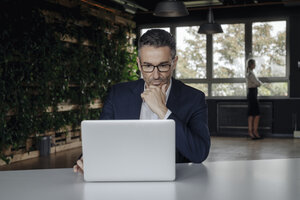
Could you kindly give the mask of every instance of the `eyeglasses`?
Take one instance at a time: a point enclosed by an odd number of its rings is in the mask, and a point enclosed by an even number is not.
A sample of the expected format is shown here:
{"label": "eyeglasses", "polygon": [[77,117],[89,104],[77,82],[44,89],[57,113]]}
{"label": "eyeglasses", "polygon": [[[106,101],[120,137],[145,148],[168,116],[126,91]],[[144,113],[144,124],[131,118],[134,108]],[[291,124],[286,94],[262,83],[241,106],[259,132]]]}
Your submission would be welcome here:
{"label": "eyeglasses", "polygon": [[168,72],[170,69],[172,65],[173,64],[168,63],[164,63],[164,64],[155,65],[147,64],[141,65],[143,71],[147,73],[150,73],[154,71],[155,67],[157,68],[159,72]]}

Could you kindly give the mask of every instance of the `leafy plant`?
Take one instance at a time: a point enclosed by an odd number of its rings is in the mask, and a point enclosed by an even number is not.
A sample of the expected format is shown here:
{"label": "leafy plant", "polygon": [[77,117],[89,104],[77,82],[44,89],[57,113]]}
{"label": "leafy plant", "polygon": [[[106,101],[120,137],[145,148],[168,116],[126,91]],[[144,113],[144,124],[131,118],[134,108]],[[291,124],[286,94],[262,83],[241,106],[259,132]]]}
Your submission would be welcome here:
{"label": "leafy plant", "polygon": [[[83,119],[99,119],[100,110],[89,110],[87,105],[97,99],[104,99],[108,89],[111,85],[122,81],[134,80],[138,78],[136,73],[137,69],[135,62],[136,50],[128,52],[129,42],[128,34],[132,31],[130,27],[116,27],[111,23],[81,12],[79,7],[69,8],[53,4],[49,5],[44,1],[27,1],[15,0],[11,1],[2,1],[0,5],[0,23],[3,28],[0,31],[0,158],[8,162],[7,158],[2,151],[9,146],[17,149],[25,144],[27,138],[36,134],[42,134],[50,130],[57,130],[67,125],[78,126]],[[57,105],[61,103],[79,104],[79,109],[66,112],[58,112]],[[48,11],[56,13],[54,16],[42,14],[46,7]],[[45,112],[51,106],[54,112]],[[88,26],[83,24],[82,22],[88,22]],[[14,115],[8,116],[11,111]]]}

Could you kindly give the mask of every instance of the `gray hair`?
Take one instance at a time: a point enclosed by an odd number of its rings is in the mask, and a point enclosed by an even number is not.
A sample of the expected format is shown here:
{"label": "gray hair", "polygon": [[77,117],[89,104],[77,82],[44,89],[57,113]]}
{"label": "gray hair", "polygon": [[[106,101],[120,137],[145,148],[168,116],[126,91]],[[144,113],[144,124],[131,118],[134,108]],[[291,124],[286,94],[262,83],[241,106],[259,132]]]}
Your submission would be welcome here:
{"label": "gray hair", "polygon": [[172,59],[174,59],[176,55],[176,42],[173,36],[169,33],[168,32],[161,29],[152,29],[150,30],[149,30],[141,36],[138,42],[138,56],[140,56],[140,49],[144,46],[149,45],[147,46],[162,47],[168,46],[171,50],[171,55]]}

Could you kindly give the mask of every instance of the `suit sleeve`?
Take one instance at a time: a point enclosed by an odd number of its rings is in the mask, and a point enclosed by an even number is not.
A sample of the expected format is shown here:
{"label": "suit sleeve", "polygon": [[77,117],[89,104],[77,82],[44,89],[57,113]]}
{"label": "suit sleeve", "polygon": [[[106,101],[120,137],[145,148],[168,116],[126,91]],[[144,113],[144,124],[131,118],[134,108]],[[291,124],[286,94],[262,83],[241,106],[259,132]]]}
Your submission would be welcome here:
{"label": "suit sleeve", "polygon": [[192,162],[196,163],[200,163],[206,159],[208,155],[210,147],[210,136],[207,124],[207,105],[205,101],[205,97],[203,93],[200,94],[202,95],[198,95],[190,112],[192,112],[191,116],[187,122],[187,123],[183,122],[180,118],[173,113],[170,115],[168,119],[173,119],[176,124],[176,146],[181,154]]}
{"label": "suit sleeve", "polygon": [[114,113],[113,98],[114,91],[113,86],[109,92],[108,96],[103,106],[102,111],[100,116],[100,120],[106,120],[115,119]]}

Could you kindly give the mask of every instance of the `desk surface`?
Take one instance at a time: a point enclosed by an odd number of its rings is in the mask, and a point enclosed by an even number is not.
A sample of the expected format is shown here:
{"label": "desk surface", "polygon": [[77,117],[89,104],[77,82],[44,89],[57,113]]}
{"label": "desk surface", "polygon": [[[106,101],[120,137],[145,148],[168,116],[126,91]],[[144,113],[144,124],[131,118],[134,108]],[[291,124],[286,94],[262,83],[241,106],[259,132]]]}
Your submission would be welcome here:
{"label": "desk surface", "polygon": [[83,199],[88,200],[100,199],[111,200],[117,199],[120,200],[157,200],[161,199],[166,200],[193,200],[197,199],[210,200],[300,200],[300,159],[281,159],[279,160],[234,161],[218,162],[206,162],[203,164],[178,164],[176,167],[176,175],[177,177],[175,182],[135,182],[85,183],[81,175],[74,174],[71,169],[28,170],[24,171],[0,171],[0,200],[15,200],[19,199],[28,200],[58,200],[62,199],[75,200]]}

